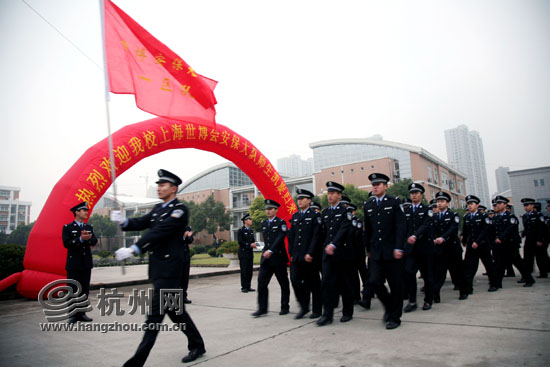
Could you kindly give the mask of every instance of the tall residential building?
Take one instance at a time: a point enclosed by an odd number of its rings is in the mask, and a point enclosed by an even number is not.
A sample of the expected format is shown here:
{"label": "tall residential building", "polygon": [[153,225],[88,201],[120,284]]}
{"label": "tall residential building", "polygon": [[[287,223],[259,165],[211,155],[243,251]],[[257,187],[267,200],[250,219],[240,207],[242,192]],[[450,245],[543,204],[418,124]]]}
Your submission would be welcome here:
{"label": "tall residential building", "polygon": [[509,167],[498,167],[495,171],[496,180],[498,193],[501,193],[506,191],[510,189],[510,182],[508,174],[509,170]]}
{"label": "tall residential building", "polygon": [[477,131],[469,131],[467,125],[461,125],[456,128],[445,130],[446,147],[447,151],[448,161],[451,166],[466,174],[466,190],[467,194],[472,194],[479,197],[482,204],[488,207],[490,206],[490,199],[486,169],[482,139]]}
{"label": "tall residential building", "polygon": [[30,223],[30,210],[32,203],[30,202],[19,200],[19,194],[22,189],[18,187],[0,186],[0,232],[10,233],[17,228],[18,225],[25,225]]}
{"label": "tall residential building", "polygon": [[304,160],[298,155],[291,155],[288,157],[281,158],[277,160],[277,170],[282,176],[291,177],[299,177],[308,176],[313,173],[313,159]]}

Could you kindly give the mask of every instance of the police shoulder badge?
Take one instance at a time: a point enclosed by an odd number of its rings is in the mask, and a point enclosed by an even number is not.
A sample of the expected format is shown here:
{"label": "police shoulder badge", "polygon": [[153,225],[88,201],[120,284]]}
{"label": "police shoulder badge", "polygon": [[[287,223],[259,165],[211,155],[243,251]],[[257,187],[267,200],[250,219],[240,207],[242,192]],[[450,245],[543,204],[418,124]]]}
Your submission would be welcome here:
{"label": "police shoulder badge", "polygon": [[512,224],[516,224],[516,219],[512,217],[510,220],[511,225]]}
{"label": "police shoulder badge", "polygon": [[286,224],[282,224],[281,226],[281,230],[284,232],[288,231],[287,230],[287,228]]}
{"label": "police shoulder badge", "polygon": [[179,218],[183,216],[184,212],[182,209],[178,209],[174,210],[171,214],[171,217],[178,218]]}
{"label": "police shoulder badge", "polygon": [[352,220],[353,216],[354,215],[350,212],[347,212],[347,218],[348,220]]}
{"label": "police shoulder badge", "polygon": [[354,219],[352,222],[352,224],[355,228],[357,225],[357,220]]}
{"label": "police shoulder badge", "polygon": [[544,216],[541,215],[539,218],[540,218],[541,222],[544,222]]}
{"label": "police shoulder badge", "polygon": [[458,214],[457,216],[456,214],[454,218],[456,223],[458,224],[460,221],[459,216],[458,218]]}
{"label": "police shoulder badge", "polygon": [[362,224],[359,220],[357,223],[357,228],[362,228]]}
{"label": "police shoulder badge", "polygon": [[485,222],[488,224],[491,224],[491,222],[490,218],[486,217],[488,218],[485,218]]}
{"label": "police shoulder badge", "polygon": [[320,225],[322,222],[322,220],[320,216],[317,217],[317,221]]}
{"label": "police shoulder badge", "polygon": [[432,210],[428,210],[428,215],[429,217],[433,217],[433,211]]}

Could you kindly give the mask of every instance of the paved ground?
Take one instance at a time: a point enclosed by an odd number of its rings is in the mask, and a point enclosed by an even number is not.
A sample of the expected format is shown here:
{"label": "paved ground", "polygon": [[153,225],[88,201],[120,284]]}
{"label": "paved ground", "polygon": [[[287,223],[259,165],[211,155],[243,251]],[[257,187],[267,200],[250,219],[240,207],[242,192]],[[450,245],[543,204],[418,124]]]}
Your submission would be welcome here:
{"label": "paved ground", "polygon": [[[494,293],[487,293],[486,278],[478,274],[475,292],[467,301],[458,301],[458,295],[447,283],[442,294],[442,303],[435,305],[432,311],[417,311],[404,315],[401,328],[390,331],[385,330],[380,320],[383,313],[380,303],[373,299],[373,309],[368,311],[356,306],[354,319],[344,325],[337,320],[331,325],[320,328],[311,319],[293,320],[294,314],[298,309],[294,297],[291,301],[291,315],[278,316],[279,289],[274,277],[270,287],[270,314],[254,320],[250,315],[256,308],[256,293],[240,293],[239,276],[235,274],[192,279],[190,286],[190,297],[194,303],[187,308],[205,338],[207,354],[190,365],[213,366],[475,366],[550,366],[550,280],[539,280],[533,288],[524,288],[516,284],[517,279],[505,278],[504,289]],[[39,325],[45,319],[39,302],[30,300],[0,301],[0,366],[119,366],[132,355],[141,339],[142,332],[127,332],[41,331]],[[179,331],[161,332],[148,361],[148,366],[177,366],[187,352],[186,339]],[[96,322],[142,323],[143,315],[100,316],[97,307],[97,291],[92,291],[91,298],[94,309],[90,314]],[[128,312],[127,298],[133,288],[146,289],[148,284],[117,289],[126,295],[121,307]]]}

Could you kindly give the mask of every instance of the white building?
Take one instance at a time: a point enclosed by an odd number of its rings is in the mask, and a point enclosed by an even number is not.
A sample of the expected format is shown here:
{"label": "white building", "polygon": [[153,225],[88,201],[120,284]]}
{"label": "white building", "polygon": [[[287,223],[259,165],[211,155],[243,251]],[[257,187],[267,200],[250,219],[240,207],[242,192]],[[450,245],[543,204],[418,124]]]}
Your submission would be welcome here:
{"label": "white building", "polygon": [[541,203],[543,211],[546,215],[546,202],[550,200],[550,166],[545,167],[541,167],[508,172],[511,188],[514,206],[516,215],[520,216],[525,212],[521,203],[521,198],[531,198]]}
{"label": "white building", "polygon": [[30,223],[30,210],[32,203],[30,202],[19,200],[20,187],[0,186],[0,231],[9,234],[16,229],[18,225],[25,225]]}
{"label": "white building", "polygon": [[304,160],[298,155],[291,155],[288,157],[281,158],[277,160],[277,170],[281,176],[292,177],[297,177],[310,176],[313,172],[313,158],[309,158],[308,160]]}
{"label": "white building", "polygon": [[461,125],[456,128],[445,130],[445,135],[448,161],[451,166],[466,174],[466,192],[477,196],[481,199],[481,203],[490,208],[490,199],[484,153],[482,139],[477,131],[469,131],[467,125]]}
{"label": "white building", "polygon": [[496,180],[497,186],[497,190],[499,193],[504,192],[510,189],[510,183],[508,175],[509,169],[509,167],[498,167],[495,171]]}

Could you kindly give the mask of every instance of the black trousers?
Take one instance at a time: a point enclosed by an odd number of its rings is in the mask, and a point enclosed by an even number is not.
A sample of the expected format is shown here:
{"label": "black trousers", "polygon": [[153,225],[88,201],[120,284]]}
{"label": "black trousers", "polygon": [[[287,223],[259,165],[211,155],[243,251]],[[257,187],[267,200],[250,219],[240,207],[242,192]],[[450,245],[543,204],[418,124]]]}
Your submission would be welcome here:
{"label": "black trousers", "polygon": [[268,259],[261,264],[258,276],[258,303],[259,311],[264,312],[268,312],[268,285],[274,273],[281,288],[281,310],[289,310],[290,289],[286,264],[272,265]]}
{"label": "black trousers", "polygon": [[419,269],[425,285],[424,287],[425,293],[424,302],[432,304],[433,300],[434,280],[433,270],[434,252],[433,248],[416,244],[412,246],[419,246],[410,254],[405,256],[405,273],[404,275],[406,292],[410,303],[416,303],[417,295],[417,279],[416,275]]}
{"label": "black trousers", "polygon": [[498,243],[492,243],[492,256],[495,269],[495,281],[497,287],[502,288],[502,281],[504,276],[505,268],[505,261],[504,257],[505,257],[504,243],[496,244]]}
{"label": "black trousers", "polygon": [[544,244],[541,246],[537,246],[536,242],[526,240],[524,247],[524,258],[526,270],[531,274],[533,270],[535,258],[541,276],[546,276],[550,270],[550,261],[547,250],[548,248],[548,244]]}
{"label": "black trousers", "polygon": [[469,289],[466,283],[464,269],[464,262],[462,258],[462,252],[459,244],[455,244],[448,246],[444,243],[436,246],[434,254],[434,296],[440,298],[440,291],[446,280],[447,270],[450,274],[454,285],[458,287],[461,295],[468,294]]}
{"label": "black trousers", "polygon": [[[89,291],[91,275],[91,268],[87,269],[77,269],[67,270],[67,279],[71,279],[75,280],[79,282],[82,288],[81,294],[86,294],[86,296],[89,296]],[[80,312],[73,315],[77,319],[81,319],[85,312]],[[78,289],[73,285],[70,285],[74,293]]]}
{"label": "black trousers", "polygon": [[479,264],[479,260],[481,260],[487,272],[489,279],[490,286],[497,287],[496,273],[493,262],[489,246],[487,244],[479,245],[477,249],[473,249],[469,243],[464,260],[465,274],[466,284],[469,291],[473,291],[473,281],[478,269]]}
{"label": "black trousers", "polygon": [[[403,281],[404,267],[403,259],[382,260],[377,260],[369,259],[369,285],[372,285],[373,290],[384,306],[390,321],[400,323],[400,318],[402,314],[403,302],[403,291],[404,285]],[[386,279],[390,288],[390,293],[383,283]]]}
{"label": "black trousers", "polygon": [[187,292],[189,283],[190,275],[190,270],[191,258],[189,257],[184,260],[182,277],[181,286],[183,290],[184,294],[184,298],[187,298],[188,294]]}
{"label": "black trousers", "polygon": [[354,277],[356,273],[356,269],[352,260],[344,260],[339,258],[335,258],[334,255],[329,255],[325,254],[323,258],[322,271],[322,281],[321,286],[323,301],[323,316],[333,319],[334,309],[338,303],[339,296],[342,295],[343,313],[344,316],[353,316],[354,301],[353,296]]}
{"label": "black trousers", "polygon": [[[317,264],[312,262],[310,263],[303,261],[292,262],[290,268],[290,278],[296,297],[301,308],[303,310],[309,311],[310,299],[315,293],[320,293],[321,286]],[[320,297],[313,297],[312,311],[315,313],[321,313],[322,309],[322,302]]]}
{"label": "black trousers", "polygon": [[240,273],[241,285],[241,289],[251,289],[251,284],[253,273],[253,254],[250,254],[250,256],[245,256],[239,255]]}
{"label": "black trousers", "polygon": [[[503,251],[504,249],[504,257],[510,264],[510,266],[515,266],[525,281],[530,283],[534,281],[532,274],[528,270],[525,263],[521,257],[520,252],[519,254],[519,249],[516,245],[512,244],[504,244]],[[504,273],[505,268],[500,270]]]}
{"label": "black trousers", "polygon": [[[123,366],[143,366],[156,340],[159,329],[151,326],[162,323],[164,316],[161,312],[160,289],[180,289],[181,279],[158,279],[153,281],[154,290],[150,313],[145,322],[149,327],[145,332],[142,340],[134,356],[127,361]],[[188,350],[204,349],[204,342],[196,326],[189,315],[185,310],[184,304],[182,301],[180,306],[183,308],[183,313],[179,315],[176,314],[176,310],[163,310],[169,316],[173,323],[178,323],[185,324],[185,328],[182,331],[186,336],[188,340]]]}
{"label": "black trousers", "polygon": [[[365,292],[367,287],[368,277],[368,271],[366,261],[366,255],[362,254],[356,256],[355,263],[355,269],[356,271],[353,277],[354,286],[353,289],[354,300],[361,300],[361,294]],[[361,292],[361,283],[363,287],[363,292]]]}

